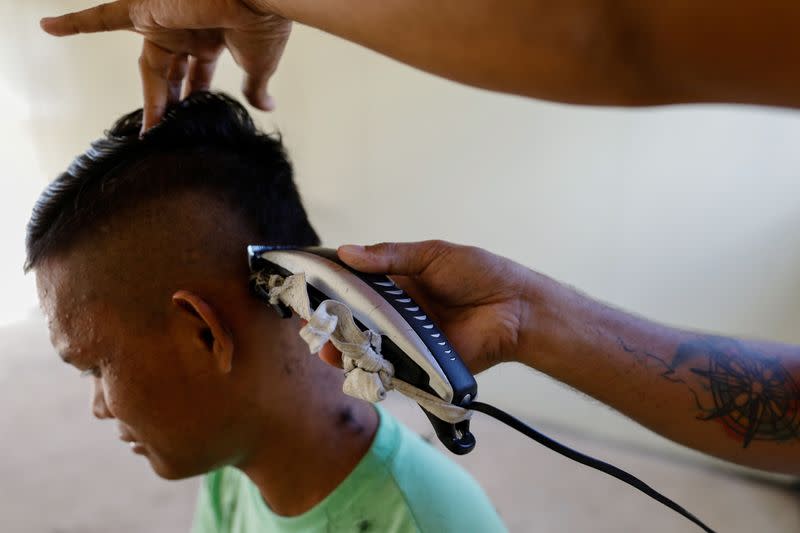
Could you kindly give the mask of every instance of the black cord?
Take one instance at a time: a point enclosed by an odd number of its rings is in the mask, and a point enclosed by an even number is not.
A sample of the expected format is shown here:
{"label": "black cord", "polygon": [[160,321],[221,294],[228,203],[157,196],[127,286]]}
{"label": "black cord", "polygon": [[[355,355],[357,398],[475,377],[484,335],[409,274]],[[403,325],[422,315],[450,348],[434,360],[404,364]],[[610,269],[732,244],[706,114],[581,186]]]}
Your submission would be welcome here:
{"label": "black cord", "polygon": [[598,470],[618,479],[632,486],[691,521],[708,533],[715,532],[692,514],[675,502],[661,494],[639,479],[617,467],[586,455],[561,444],[541,433],[507,413],[493,406],[481,402],[473,401],[466,408],[486,414],[513,428],[550,449],[580,463]]}

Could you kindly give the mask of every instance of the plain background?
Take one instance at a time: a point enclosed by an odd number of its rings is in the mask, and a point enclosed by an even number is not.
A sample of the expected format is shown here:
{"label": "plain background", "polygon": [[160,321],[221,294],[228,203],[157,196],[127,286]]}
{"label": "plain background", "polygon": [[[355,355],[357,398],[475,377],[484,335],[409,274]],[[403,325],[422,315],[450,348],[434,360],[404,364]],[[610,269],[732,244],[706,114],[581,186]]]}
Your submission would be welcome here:
{"label": "plain background", "polygon": [[[254,113],[263,128],[281,130],[296,167],[296,178],[312,221],[327,245],[438,238],[485,247],[545,273],[612,304],[666,323],[721,333],[800,343],[800,149],[800,112],[751,107],[697,106],[634,110],[569,107],[467,88],[420,72],[315,30],[297,26],[271,89],[279,105],[275,114]],[[141,105],[136,63],[140,41],[137,35],[123,33],[56,40],[38,31],[38,18],[91,4],[81,1],[0,2],[0,162],[0,239],[0,324],[7,326],[27,320],[25,327],[46,340],[46,332],[37,314],[32,278],[22,276],[24,226],[37,193],[117,117]],[[545,424],[668,457],[698,457],[531,370],[510,364],[480,376],[481,398]],[[238,71],[228,56],[219,68],[215,87],[240,98]],[[13,379],[13,349],[0,352],[0,381]]]}

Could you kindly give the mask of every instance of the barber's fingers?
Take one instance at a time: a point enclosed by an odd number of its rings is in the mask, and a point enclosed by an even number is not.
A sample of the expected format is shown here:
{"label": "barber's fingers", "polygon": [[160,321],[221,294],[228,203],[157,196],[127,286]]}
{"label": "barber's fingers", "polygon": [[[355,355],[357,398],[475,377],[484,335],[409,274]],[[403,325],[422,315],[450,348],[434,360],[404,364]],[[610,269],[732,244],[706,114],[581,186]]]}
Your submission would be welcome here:
{"label": "barber's fingers", "polygon": [[158,123],[163,116],[169,102],[170,94],[170,75],[174,70],[176,55],[150,41],[145,38],[139,64],[144,100],[144,111],[142,133]]}
{"label": "barber's fingers", "polygon": [[188,54],[174,54],[172,62],[167,76],[168,82],[167,107],[180,102],[183,83],[187,75],[189,66],[189,59]]}
{"label": "barber's fingers", "polygon": [[245,74],[242,86],[242,90],[247,99],[253,106],[266,111],[274,110],[274,101],[268,92],[268,83],[278,66],[290,34],[292,26],[291,22],[278,16],[271,16],[256,25],[227,31],[225,35],[225,43],[238,65],[244,70]]}
{"label": "barber's fingers", "polygon": [[192,56],[189,62],[189,71],[184,85],[182,98],[184,98],[198,91],[206,91],[210,89],[212,80],[215,72],[219,55],[212,58],[200,58]]}
{"label": "barber's fingers", "polygon": [[274,101],[268,94],[268,83],[279,62],[288,33],[273,35],[266,33],[257,33],[250,31],[231,31],[226,36],[226,43],[235,61],[245,72],[242,84],[242,91],[250,104],[259,109],[270,112],[274,107]]}
{"label": "barber's fingers", "polygon": [[399,275],[412,276],[421,275],[434,262],[456,246],[443,241],[424,241],[411,243],[383,243],[369,246],[343,245],[338,250],[338,255],[345,263],[358,270],[366,272],[395,274]]}
{"label": "barber's fingers", "polygon": [[341,352],[336,349],[331,342],[327,342],[321,349],[319,353],[320,359],[332,366],[339,368],[343,368],[342,356]]}
{"label": "barber's fingers", "polygon": [[54,36],[65,36],[83,33],[92,33],[128,29],[132,29],[133,25],[130,17],[129,0],[119,0],[99,5],[84,10],[55,17],[43,18],[40,23],[43,30]]}
{"label": "barber's fingers", "polygon": [[[339,368],[343,368],[342,355],[340,351],[329,341],[323,345],[318,354],[321,360],[332,366]],[[300,321],[303,327],[308,323],[305,319],[300,318]]]}
{"label": "barber's fingers", "polygon": [[267,72],[259,71],[260,72],[245,73],[242,86],[242,91],[250,104],[259,109],[265,111],[272,111],[275,106],[274,98],[268,93],[268,84],[271,72]]}

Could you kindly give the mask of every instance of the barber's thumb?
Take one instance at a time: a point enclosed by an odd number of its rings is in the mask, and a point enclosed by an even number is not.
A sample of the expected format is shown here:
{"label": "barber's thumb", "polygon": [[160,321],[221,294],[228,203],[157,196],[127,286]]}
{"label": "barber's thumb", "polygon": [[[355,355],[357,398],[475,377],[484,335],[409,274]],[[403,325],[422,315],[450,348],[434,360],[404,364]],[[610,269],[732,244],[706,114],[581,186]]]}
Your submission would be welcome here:
{"label": "barber's thumb", "polygon": [[382,273],[395,273],[392,268],[397,265],[399,256],[402,251],[396,243],[384,243],[370,246],[352,245],[344,245],[338,248],[338,256],[346,263],[357,270],[365,272]]}

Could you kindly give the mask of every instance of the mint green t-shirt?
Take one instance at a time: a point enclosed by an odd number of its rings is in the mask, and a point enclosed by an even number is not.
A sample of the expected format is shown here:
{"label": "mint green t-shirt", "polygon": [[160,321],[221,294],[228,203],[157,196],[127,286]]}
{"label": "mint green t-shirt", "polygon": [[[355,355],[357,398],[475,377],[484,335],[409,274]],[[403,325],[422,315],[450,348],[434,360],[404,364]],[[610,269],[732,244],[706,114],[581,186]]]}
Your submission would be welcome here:
{"label": "mint green t-shirt", "polygon": [[298,516],[288,517],[277,515],[264,502],[257,487],[238,469],[227,467],[209,473],[203,480],[193,526],[193,533],[352,532],[365,533],[421,532],[425,533],[470,532],[490,533],[507,531],[490,501],[475,480],[460,467],[378,407],[380,423],[372,445],[360,462],[332,493],[310,510]]}

